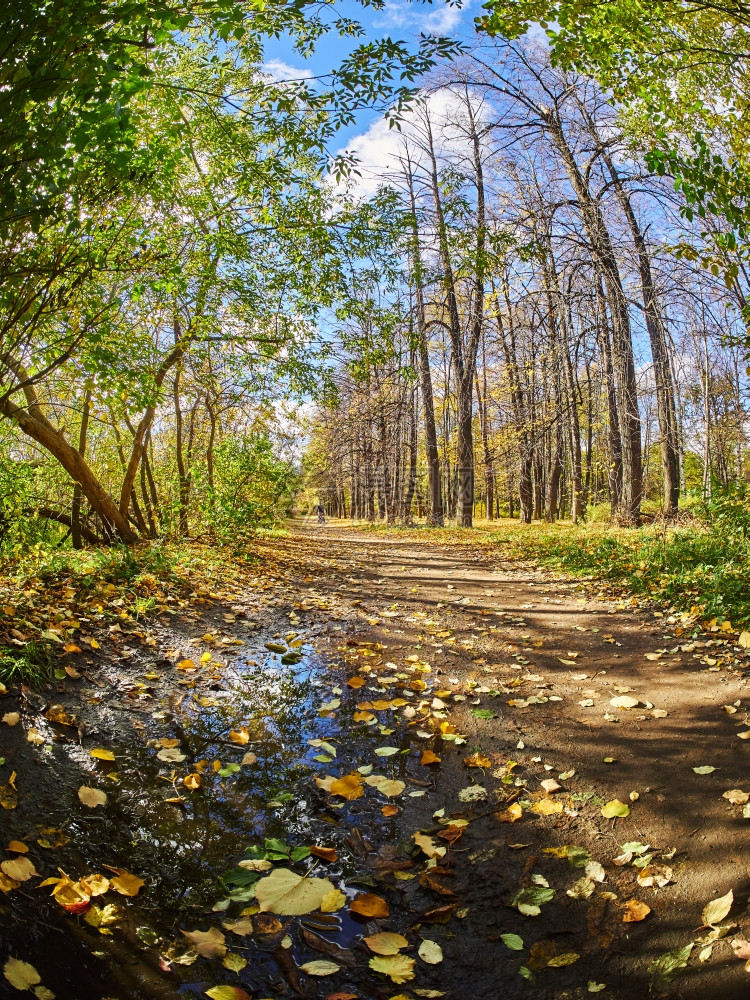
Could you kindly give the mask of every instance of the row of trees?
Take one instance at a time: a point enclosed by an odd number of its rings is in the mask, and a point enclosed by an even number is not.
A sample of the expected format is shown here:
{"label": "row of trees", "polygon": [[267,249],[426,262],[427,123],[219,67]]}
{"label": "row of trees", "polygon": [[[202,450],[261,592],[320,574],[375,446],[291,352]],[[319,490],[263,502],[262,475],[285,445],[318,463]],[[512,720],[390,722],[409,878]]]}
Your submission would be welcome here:
{"label": "row of trees", "polygon": [[[152,0],[53,0],[41,5],[28,0],[4,9],[0,134],[0,475],[0,528],[8,541],[33,515],[46,520],[74,543],[125,541],[196,527],[216,527],[221,513],[243,523],[267,520],[288,504],[295,491],[294,452],[278,419],[278,399],[303,396],[320,386],[315,317],[342,297],[349,256],[357,254],[357,211],[335,202],[327,170],[346,171],[346,162],[332,160],[328,149],[340,125],[350,121],[360,106],[395,106],[407,96],[409,82],[453,48],[446,40],[426,38],[414,49],[390,40],[356,43],[360,25],[319,4],[214,0],[163,5]],[[354,39],[352,55],[323,79],[280,82],[263,70],[263,41],[283,33],[304,56],[329,31]]]}
{"label": "row of trees", "polygon": [[[747,285],[743,259],[727,240],[727,223],[716,215],[701,220],[722,266],[702,267],[707,235],[686,216],[684,197],[639,158],[621,127],[621,110],[593,80],[550,65],[547,46],[484,42],[434,81],[421,107],[410,117],[387,189],[379,195],[391,227],[390,245],[400,247],[398,274],[392,263],[357,283],[364,319],[346,327],[340,373],[343,389],[337,409],[320,411],[308,461],[320,493],[339,514],[409,520],[417,512],[439,525],[448,517],[470,526],[477,505],[483,515],[582,519],[590,505],[607,502],[620,523],[638,524],[644,499],[658,501],[665,516],[676,515],[680,494],[744,475],[744,311]],[[363,345],[374,339],[390,348],[362,370]]]}

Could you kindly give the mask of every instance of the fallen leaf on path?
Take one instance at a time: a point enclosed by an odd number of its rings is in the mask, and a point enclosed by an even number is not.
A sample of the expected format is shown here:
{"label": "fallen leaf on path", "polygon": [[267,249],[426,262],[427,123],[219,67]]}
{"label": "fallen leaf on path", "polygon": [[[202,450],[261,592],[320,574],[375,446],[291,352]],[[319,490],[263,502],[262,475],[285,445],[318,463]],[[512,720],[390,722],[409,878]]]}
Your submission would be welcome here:
{"label": "fallen leaf on path", "polygon": [[299,915],[309,913],[318,908],[328,893],[334,891],[334,887],[328,879],[305,878],[288,869],[276,869],[268,876],[260,880],[256,885],[256,898],[261,910],[269,911],[281,915]]}
{"label": "fallen leaf on path", "polygon": [[[736,938],[731,942],[731,946],[736,957],[743,960],[750,960],[750,941],[740,938]],[[745,633],[749,635],[750,633]]]}
{"label": "fallen leaf on path", "polygon": [[437,845],[431,837],[420,832],[416,832],[413,836],[414,841],[429,858],[441,858],[446,854],[447,848]]}
{"label": "fallen leaf on path", "polygon": [[728,893],[721,897],[711,900],[704,908],[702,912],[702,919],[705,926],[712,926],[721,922],[728,914],[733,904],[734,899],[732,888]]}
{"label": "fallen leaf on path", "polygon": [[713,773],[717,768],[712,766],[706,765],[695,767],[691,769],[697,774],[701,775],[705,775]]}
{"label": "fallen leaf on path", "polygon": [[623,818],[629,816],[630,812],[630,806],[616,799],[608,802],[602,807],[601,815],[606,818]]}
{"label": "fallen leaf on path", "polygon": [[473,802],[486,800],[487,796],[487,789],[479,785],[472,785],[459,790],[458,795],[459,802]]}
{"label": "fallen leaf on path", "polygon": [[725,792],[722,797],[733,804],[744,804],[750,801],[750,793],[744,791],[739,789],[733,789]]}
{"label": "fallen leaf on path", "polygon": [[427,964],[433,965],[440,964],[443,960],[443,953],[441,948],[437,942],[429,939],[424,939],[419,946],[418,953],[419,957]]}
{"label": "fallen leaf on path", "polygon": [[428,765],[441,762],[441,758],[431,750],[427,750],[422,753],[420,760],[420,764],[424,765]]}
{"label": "fallen leaf on path", "polygon": [[2,718],[2,722],[11,727],[16,725],[20,720],[20,714],[17,712],[6,712]]}
{"label": "fallen leaf on path", "polygon": [[686,966],[695,944],[692,942],[682,948],[664,953],[653,960],[648,967],[648,971],[653,975],[657,975],[667,980],[677,971]]}
{"label": "fallen leaf on path", "polygon": [[542,799],[532,804],[531,811],[540,815],[549,815],[561,813],[563,810],[563,806],[562,802],[550,799]]}
{"label": "fallen leaf on path", "polygon": [[625,911],[622,918],[623,922],[639,922],[645,919],[651,911],[651,907],[644,902],[632,899],[625,902]]}
{"label": "fallen leaf on path", "polygon": [[20,841],[15,840],[11,840],[8,845],[8,850],[13,851],[17,853],[28,853],[29,849],[27,845]]}
{"label": "fallen leaf on path", "polygon": [[475,753],[463,759],[463,763],[469,767],[487,768],[491,767],[491,760],[479,752],[475,752]]}
{"label": "fallen leaf on path", "polygon": [[573,952],[565,952],[567,953],[562,953],[550,959],[547,964],[548,967],[565,967],[573,964],[579,960],[580,954]]}
{"label": "fallen leaf on path", "polygon": [[383,919],[390,915],[390,911],[388,905],[385,900],[376,895],[368,893],[360,893],[350,904],[350,910],[355,913],[366,918]]}
{"label": "fallen leaf on path", "polygon": [[616,697],[610,700],[610,705],[616,708],[627,709],[635,708],[640,704],[639,699],[626,695],[622,696]]}
{"label": "fallen leaf on path", "polygon": [[396,984],[404,983],[415,978],[414,970],[415,960],[403,955],[377,956],[370,959],[369,965],[374,971],[384,973]]}

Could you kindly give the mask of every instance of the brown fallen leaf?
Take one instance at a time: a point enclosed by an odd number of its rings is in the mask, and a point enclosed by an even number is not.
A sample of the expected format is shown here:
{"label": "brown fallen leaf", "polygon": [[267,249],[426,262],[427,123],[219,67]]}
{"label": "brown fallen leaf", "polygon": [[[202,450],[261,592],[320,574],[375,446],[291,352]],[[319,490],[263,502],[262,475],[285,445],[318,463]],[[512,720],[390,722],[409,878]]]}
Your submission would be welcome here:
{"label": "brown fallen leaf", "polygon": [[217,928],[211,928],[206,932],[198,930],[190,932],[181,930],[181,932],[187,939],[198,955],[209,958],[223,957],[227,951],[227,947],[225,943],[225,935]]}
{"label": "brown fallen leaf", "polygon": [[491,767],[491,760],[485,756],[480,752],[475,752],[475,753],[463,759],[463,762],[466,766],[471,767],[486,768]]}
{"label": "brown fallen leaf", "polygon": [[338,860],[338,853],[334,848],[324,847],[314,845],[310,847],[310,853],[314,856],[331,863]]}
{"label": "brown fallen leaf", "polygon": [[651,911],[651,907],[644,902],[639,901],[634,898],[625,902],[625,911],[622,917],[623,922],[639,922],[645,919]]}
{"label": "brown fallen leaf", "polygon": [[358,799],[364,795],[364,790],[362,787],[363,778],[360,774],[353,772],[334,780],[330,786],[330,793],[348,800]]}
{"label": "brown fallen leaf", "polygon": [[355,913],[366,918],[383,919],[390,915],[390,911],[388,905],[385,900],[376,895],[368,893],[360,893],[349,905],[350,910]]}

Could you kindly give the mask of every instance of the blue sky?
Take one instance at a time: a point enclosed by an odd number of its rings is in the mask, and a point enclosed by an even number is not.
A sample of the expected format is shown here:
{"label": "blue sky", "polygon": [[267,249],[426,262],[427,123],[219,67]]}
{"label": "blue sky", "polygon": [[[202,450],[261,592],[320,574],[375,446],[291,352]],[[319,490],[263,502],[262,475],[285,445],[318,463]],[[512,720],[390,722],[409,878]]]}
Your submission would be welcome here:
{"label": "blue sky", "polygon": [[[386,0],[385,8],[378,11],[362,6],[354,0],[340,0],[331,5],[332,14],[359,21],[367,33],[363,39],[340,38],[333,32],[321,39],[315,53],[305,60],[296,52],[288,38],[268,39],[265,48],[265,67],[280,78],[303,75],[315,76],[325,73],[334,67],[353,49],[363,41],[387,37],[417,46],[420,33],[439,34],[468,41],[474,36],[473,19],[480,12],[482,0],[463,0],[461,7],[450,6],[443,0],[434,0],[430,3],[411,2],[407,0]],[[366,132],[376,119],[380,117],[378,113],[364,111],[359,114],[356,124],[341,131],[339,149],[356,144],[356,138]]]}

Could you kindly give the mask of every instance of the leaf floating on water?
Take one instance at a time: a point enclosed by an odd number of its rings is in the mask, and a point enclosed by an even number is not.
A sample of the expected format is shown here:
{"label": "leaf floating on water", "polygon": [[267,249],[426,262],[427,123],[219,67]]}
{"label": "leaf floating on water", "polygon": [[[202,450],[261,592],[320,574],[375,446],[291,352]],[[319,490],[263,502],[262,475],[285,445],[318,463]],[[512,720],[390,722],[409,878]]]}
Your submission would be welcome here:
{"label": "leaf floating on water", "polygon": [[91,757],[107,761],[114,761],[115,757],[113,752],[109,750],[100,748],[94,748],[89,751]]}
{"label": "leaf floating on water", "polygon": [[630,806],[616,799],[608,802],[602,807],[601,815],[606,818],[623,818],[629,816],[630,812]]}
{"label": "leaf floating on water", "polygon": [[20,720],[20,714],[17,712],[6,712],[2,718],[2,722],[11,727],[16,725]]}
{"label": "leaf floating on water", "polygon": [[32,861],[25,857],[21,857],[4,861],[0,865],[0,870],[10,878],[18,882],[23,882],[38,874]]}
{"label": "leaf floating on water", "polygon": [[4,976],[9,983],[17,990],[28,990],[35,985],[41,983],[41,977],[35,968],[30,964],[12,957],[10,957],[6,962],[3,969]]}
{"label": "leaf floating on water", "polygon": [[222,960],[222,965],[230,971],[237,973],[241,972],[248,964],[246,959],[237,953],[228,952]]}
{"label": "leaf floating on water", "polygon": [[697,774],[701,775],[705,775],[713,773],[718,768],[708,765],[693,767],[692,770]]}
{"label": "leaf floating on water", "polygon": [[350,904],[350,910],[359,915],[368,918],[381,919],[390,916],[390,911],[386,901],[377,895],[366,893],[360,893]]}
{"label": "leaf floating on water", "polygon": [[163,748],[156,754],[157,758],[165,762],[180,763],[186,759],[184,754],[177,749],[173,748]]}
{"label": "leaf floating on water", "polygon": [[523,940],[518,934],[511,933],[500,934],[500,938],[505,945],[510,949],[516,951],[523,950],[524,946]]}
{"label": "leaf floating on water", "polygon": [[392,956],[377,956],[370,959],[369,964],[370,968],[386,975],[396,984],[402,984],[415,978],[414,968],[416,960],[403,955],[396,955]]}
{"label": "leaf floating on water", "polygon": [[331,783],[329,791],[333,795],[339,796],[347,800],[352,800],[360,798],[364,795],[364,790],[362,786],[363,777],[355,771],[335,780]]}
{"label": "leaf floating on water", "polygon": [[241,745],[246,745],[250,740],[250,734],[246,728],[242,728],[238,730],[231,730],[229,733],[229,739],[234,743]]}
{"label": "leaf floating on water", "polygon": [[335,890],[329,879],[307,878],[300,876],[288,869],[276,869],[268,876],[260,880],[256,885],[256,898],[261,910],[288,916],[306,914],[318,909],[326,896]]}
{"label": "leaf floating on water", "polygon": [[244,990],[240,988],[228,985],[219,985],[206,990],[205,994],[213,1000],[252,1000],[252,996]]}
{"label": "leaf floating on water", "polygon": [[730,911],[734,901],[733,892],[731,888],[728,893],[709,902],[704,908],[702,912],[702,919],[705,926],[713,926],[719,923],[727,916]]}
{"label": "leaf floating on water", "polygon": [[254,929],[252,921],[246,916],[234,921],[223,921],[222,926],[227,930],[239,936],[246,936],[252,934]]}
{"label": "leaf floating on water", "polygon": [[401,934],[390,932],[382,932],[363,938],[364,942],[370,950],[376,954],[385,956],[396,955],[403,948],[408,946],[408,940]]}
{"label": "leaf floating on water", "polygon": [[339,971],[341,967],[337,964],[333,962],[324,960],[314,960],[299,966],[301,970],[312,976],[323,977],[334,974]]}
{"label": "leaf floating on water", "polygon": [[420,765],[428,765],[441,762],[441,758],[431,750],[427,750],[422,753],[420,760]]}
{"label": "leaf floating on water", "polygon": [[101,790],[87,786],[81,786],[78,791],[78,798],[82,804],[90,808],[94,808],[105,805],[107,801],[107,796],[105,792]]}
{"label": "leaf floating on water", "polygon": [[400,752],[399,748],[390,746],[384,746],[375,749],[374,752],[377,755],[381,757],[386,757],[394,755]]}
{"label": "leaf floating on water", "polygon": [[223,957],[227,951],[227,947],[225,943],[225,935],[217,928],[211,928],[206,932],[198,930],[190,932],[181,930],[181,932],[187,939],[190,943],[193,949],[199,955],[209,958]]}
{"label": "leaf floating on water", "polygon": [[104,867],[115,874],[115,878],[110,879],[110,887],[120,894],[131,897],[136,896],[145,884],[144,880],[122,869],[105,865]]}
{"label": "leaf floating on water", "polygon": [[323,897],[320,904],[320,910],[324,913],[329,913],[339,911],[346,903],[346,897],[343,892],[334,888]]}

